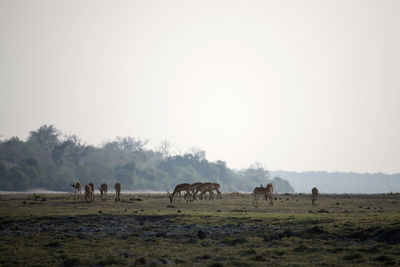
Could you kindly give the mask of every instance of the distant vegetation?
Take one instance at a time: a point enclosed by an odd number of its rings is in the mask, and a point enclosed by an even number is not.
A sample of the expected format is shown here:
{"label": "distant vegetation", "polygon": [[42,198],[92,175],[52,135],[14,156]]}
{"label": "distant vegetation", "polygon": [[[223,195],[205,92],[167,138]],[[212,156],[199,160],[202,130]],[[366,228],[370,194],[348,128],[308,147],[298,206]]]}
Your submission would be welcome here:
{"label": "distant vegetation", "polygon": [[270,179],[269,172],[260,166],[256,166],[240,171],[235,171],[227,167],[224,161],[209,162],[205,157],[206,152],[199,149],[194,149],[188,154],[170,156],[170,145],[163,141],[157,150],[146,149],[147,141],[130,137],[119,137],[114,140],[105,142],[99,147],[84,144],[76,135],[65,135],[53,126],[42,125],[37,131],[31,131],[26,141],[21,140],[15,137],[0,142],[0,190],[9,190],[22,191],[34,188],[69,191],[73,190],[70,184],[76,181],[80,181],[84,184],[93,182],[97,185],[104,183],[112,184],[118,181],[128,190],[156,190],[160,191],[171,190],[178,183],[206,182],[207,181],[220,183],[222,192],[247,191],[252,191],[255,186],[272,182],[277,192],[293,192],[294,190],[287,181],[278,177]]}
{"label": "distant vegetation", "polygon": [[295,188],[296,192],[304,192],[311,193],[311,188],[315,186],[319,189],[320,193],[369,193],[367,194],[376,193],[396,193],[400,192],[400,174],[368,173],[340,172],[328,172],[324,171],[302,172],[277,171],[271,171],[269,175],[284,177]]}

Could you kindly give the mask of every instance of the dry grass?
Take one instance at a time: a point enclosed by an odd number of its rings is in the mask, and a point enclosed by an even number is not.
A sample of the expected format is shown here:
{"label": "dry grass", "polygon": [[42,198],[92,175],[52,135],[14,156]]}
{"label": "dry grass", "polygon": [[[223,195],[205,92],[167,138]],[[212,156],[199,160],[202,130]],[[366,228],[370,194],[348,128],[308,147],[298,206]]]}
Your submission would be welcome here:
{"label": "dry grass", "polygon": [[87,203],[83,200],[73,200],[73,195],[0,195],[0,265],[8,266],[17,265],[112,265],[119,266],[172,264],[186,266],[215,266],[298,265],[400,265],[400,195],[395,194],[379,195],[321,195],[318,207],[311,208],[310,195],[277,195],[272,208],[263,200],[257,207],[252,205],[252,196],[245,194],[233,193],[223,195],[223,200],[206,200],[190,203],[177,201],[171,205],[165,195],[122,195],[122,201],[118,204],[111,194],[105,203],[97,195],[94,203]]}

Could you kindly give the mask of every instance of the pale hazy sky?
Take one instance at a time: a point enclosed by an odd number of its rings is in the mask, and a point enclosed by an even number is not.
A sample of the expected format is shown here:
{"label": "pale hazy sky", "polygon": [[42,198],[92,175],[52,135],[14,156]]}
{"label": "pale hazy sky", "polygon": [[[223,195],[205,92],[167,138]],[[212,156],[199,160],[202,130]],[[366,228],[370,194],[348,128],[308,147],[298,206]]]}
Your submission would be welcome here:
{"label": "pale hazy sky", "polygon": [[247,167],[257,160],[270,169],[375,172],[400,172],[400,1],[369,0],[261,1],[186,1],[115,1],[85,0],[67,1],[0,0],[0,134],[3,140],[12,136],[27,137],[29,132],[44,124],[53,124],[63,132],[77,135],[90,144],[99,145],[104,140],[126,135],[150,139],[153,148],[166,139],[183,152],[194,146],[205,149],[209,160],[225,160],[230,168]]}

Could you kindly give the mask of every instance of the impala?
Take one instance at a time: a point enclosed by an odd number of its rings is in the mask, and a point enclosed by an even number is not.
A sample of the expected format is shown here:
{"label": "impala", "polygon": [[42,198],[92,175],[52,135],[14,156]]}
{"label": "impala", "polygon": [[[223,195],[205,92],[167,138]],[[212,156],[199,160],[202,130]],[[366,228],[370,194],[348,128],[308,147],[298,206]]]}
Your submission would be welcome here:
{"label": "impala", "polygon": [[259,195],[265,196],[264,197],[267,202],[269,198],[270,204],[271,205],[273,205],[273,185],[271,184],[269,184],[265,187],[262,186],[254,188],[253,192],[254,194],[254,198],[253,203],[256,204],[258,203]]}
{"label": "impala", "polygon": [[107,200],[107,197],[108,185],[104,183],[102,184],[100,184],[102,185],[98,188],[100,192],[102,201]]}
{"label": "impala", "polygon": [[82,185],[80,182],[79,182],[74,183],[76,184],[71,184],[71,186],[75,189],[74,192],[75,193],[74,200],[76,196],[78,199],[80,195],[81,195]]}
{"label": "impala", "polygon": [[267,195],[266,193],[266,200],[270,199],[269,200],[270,205],[273,205],[273,190],[274,192],[273,184],[269,183],[268,185],[267,183],[266,191]]}
{"label": "impala", "polygon": [[92,189],[90,185],[86,185],[84,189],[85,189],[85,198],[86,202],[93,201],[94,197],[93,198],[93,193]]}
{"label": "impala", "polygon": [[118,181],[114,186],[116,193],[116,197],[115,201],[121,201],[120,196],[120,195],[122,188],[122,186]]}
{"label": "impala", "polygon": [[213,183],[207,182],[209,183],[203,183],[199,188],[200,193],[201,191],[200,198],[201,199],[203,199],[203,195],[204,197],[208,191],[210,198],[212,200],[214,192],[213,194],[214,189],[216,192],[217,190],[217,199],[222,199],[222,196],[220,190],[219,192],[220,186],[218,183]]}
{"label": "impala", "polygon": [[204,183],[199,182],[195,182],[197,183],[194,183],[190,185],[190,189],[191,195],[194,200],[196,200],[196,196],[199,191],[199,189],[202,185]]}
{"label": "impala", "polygon": [[316,202],[318,199],[319,192],[317,188],[315,187],[313,188],[312,189],[312,206],[318,206],[318,203]]}
{"label": "impala", "polygon": [[261,187],[255,187],[253,191],[254,195],[254,197],[253,204],[256,205],[258,203],[259,195],[261,195],[265,197],[266,193],[266,188],[261,185]]}
{"label": "impala", "polygon": [[220,199],[222,199],[222,195],[220,191],[220,184],[216,183],[213,183],[214,188],[213,191],[214,189],[217,193],[217,200]]}
{"label": "impala", "polygon": [[190,191],[190,184],[186,183],[184,183],[176,186],[174,190],[172,196],[170,193],[168,196],[170,200],[171,204],[173,202],[177,194],[179,194],[179,196],[182,191],[186,191],[185,196],[185,198],[189,199],[189,201],[191,196]]}

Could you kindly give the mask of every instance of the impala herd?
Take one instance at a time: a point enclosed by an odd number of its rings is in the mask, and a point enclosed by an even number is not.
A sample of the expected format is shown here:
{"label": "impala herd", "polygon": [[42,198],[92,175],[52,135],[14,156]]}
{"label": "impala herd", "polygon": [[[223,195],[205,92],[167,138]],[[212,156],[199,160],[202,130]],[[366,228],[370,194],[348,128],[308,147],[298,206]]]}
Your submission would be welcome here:
{"label": "impala herd", "polygon": [[[179,200],[181,200],[181,193],[184,192],[184,200],[191,202],[197,199],[207,199],[207,192],[209,200],[214,199],[214,190],[217,194],[216,199],[222,199],[222,195],[220,191],[220,184],[208,182],[205,183],[199,182],[191,184],[188,183],[178,184],[171,195],[167,190],[168,197],[171,203],[175,201],[176,197],[179,196]],[[253,191],[254,197],[253,204],[257,206],[260,194],[271,205],[273,205],[273,190],[274,192],[273,184],[269,183],[266,187],[261,186],[259,187],[255,187]],[[84,188],[84,196],[86,201],[90,202],[94,201],[94,192],[95,188],[94,183],[89,183]],[[82,185],[79,181],[71,185],[74,189],[74,199],[79,198],[82,190]],[[108,185],[104,183],[98,188],[100,192],[102,202],[107,200]],[[319,194],[318,190],[315,186],[312,190],[312,194],[311,198],[312,202],[311,206],[318,206],[317,202]],[[122,186],[118,181],[114,186],[116,197],[115,201],[121,201],[120,195],[121,195]]]}
{"label": "impala herd", "polygon": [[[84,186],[84,195],[86,202],[90,202],[94,201],[94,193],[95,187],[94,183],[90,183]],[[74,188],[74,199],[79,199],[81,194],[82,188],[82,183],[78,182],[75,183],[70,185]],[[106,201],[107,199],[108,185],[104,183],[97,189],[100,191],[102,201]],[[122,185],[118,182],[117,182],[114,187],[116,192],[116,197],[115,201],[120,201],[120,196],[122,188]]]}
{"label": "impala herd", "polygon": [[222,195],[219,189],[220,189],[220,185],[217,183],[213,183],[207,182],[205,183],[198,182],[191,184],[185,183],[177,185],[174,190],[172,194],[167,193],[171,203],[172,202],[174,201],[177,195],[181,196],[181,192],[185,192],[184,199],[191,202],[191,201],[196,200],[196,196],[200,191],[199,199],[203,199],[203,198],[207,199],[207,197],[206,193],[208,193],[209,199],[213,199],[214,193],[215,190],[217,194],[217,199],[222,199]]}

